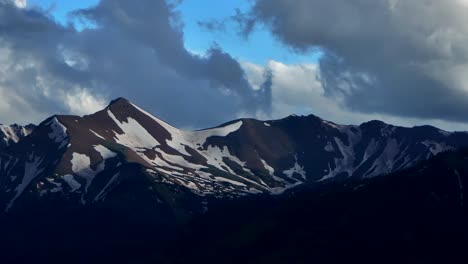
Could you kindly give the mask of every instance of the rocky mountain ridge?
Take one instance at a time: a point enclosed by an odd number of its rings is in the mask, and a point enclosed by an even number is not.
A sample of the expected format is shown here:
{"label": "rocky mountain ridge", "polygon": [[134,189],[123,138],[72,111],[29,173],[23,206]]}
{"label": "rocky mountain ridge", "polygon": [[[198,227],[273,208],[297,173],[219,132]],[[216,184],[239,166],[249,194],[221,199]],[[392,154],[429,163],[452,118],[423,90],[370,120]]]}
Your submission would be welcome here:
{"label": "rocky mountain ridge", "polygon": [[[229,198],[259,194],[279,194],[298,186],[345,179],[363,179],[393,172],[410,167],[439,153],[468,145],[468,134],[463,132],[448,132],[429,126],[409,128],[392,126],[379,121],[372,121],[356,126],[335,124],[315,116],[290,116],[281,120],[262,121],[251,119],[238,119],[214,128],[196,131],[187,131],[176,128],[157,118],[125,99],[120,98],[111,102],[108,107],[94,114],[82,117],[57,115],[49,118],[33,129],[19,128],[21,137],[4,132],[4,141],[14,141],[0,149],[0,199],[6,211],[13,209],[18,201],[60,199],[83,206],[106,202],[107,197],[115,194],[126,180],[133,177],[142,177],[147,184],[142,186],[157,202],[168,203],[173,192],[180,192],[199,197]],[[170,194],[161,191],[161,185],[168,189]]]}

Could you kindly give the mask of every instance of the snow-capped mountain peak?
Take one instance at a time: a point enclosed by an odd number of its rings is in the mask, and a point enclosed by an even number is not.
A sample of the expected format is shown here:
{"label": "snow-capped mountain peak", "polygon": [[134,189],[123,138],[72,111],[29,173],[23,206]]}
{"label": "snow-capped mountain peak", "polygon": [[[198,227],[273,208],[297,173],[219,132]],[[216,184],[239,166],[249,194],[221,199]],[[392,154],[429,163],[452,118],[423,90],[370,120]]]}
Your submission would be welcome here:
{"label": "snow-capped mountain peak", "polygon": [[405,128],[392,126],[379,121],[372,121],[356,126],[339,125],[313,116],[292,116],[279,120],[261,121],[253,119],[236,120],[214,128],[196,131],[181,130],[163,121],[122,97],[111,102],[108,107],[94,114],[86,116],[53,116],[42,123],[22,140],[17,140],[13,134],[8,135],[18,143],[4,148],[0,154],[0,171],[2,176],[0,190],[5,208],[12,208],[16,202],[33,193],[40,197],[63,196],[70,200],[83,205],[104,201],[126,179],[143,176],[154,189],[160,186],[173,186],[202,197],[232,197],[258,194],[279,194],[297,186],[352,177],[356,178],[371,177],[410,167],[418,162],[444,151],[468,145],[468,135],[464,133],[451,133],[428,127]]}

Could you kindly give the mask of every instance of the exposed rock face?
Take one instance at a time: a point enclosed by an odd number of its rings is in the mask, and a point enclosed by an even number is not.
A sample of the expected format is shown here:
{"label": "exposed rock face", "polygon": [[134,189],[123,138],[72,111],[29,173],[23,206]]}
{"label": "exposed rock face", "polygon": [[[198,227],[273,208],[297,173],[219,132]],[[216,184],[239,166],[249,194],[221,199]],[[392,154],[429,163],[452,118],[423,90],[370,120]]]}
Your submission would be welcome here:
{"label": "exposed rock face", "polygon": [[12,209],[19,202],[59,198],[73,204],[86,205],[100,203],[116,198],[123,183],[138,176],[145,183],[132,190],[134,194],[148,191],[156,202],[164,204],[173,199],[172,194],[178,193],[176,200],[194,196],[202,200],[206,198],[234,197],[258,194],[278,194],[299,185],[350,178],[368,178],[410,167],[441,152],[468,145],[468,133],[451,133],[429,126],[409,128],[392,126],[379,121],[373,121],[356,126],[337,125],[314,116],[290,116],[281,120],[263,121],[248,119],[236,120],[211,129],[196,131],[186,131],[178,129],[155,117],[123,98],[116,99],[105,109],[89,116],[53,116],[36,127],[2,127],[4,146],[0,148],[0,200],[6,211]]}
{"label": "exposed rock face", "polygon": [[17,124],[14,124],[9,126],[0,124],[0,149],[2,149],[20,141],[22,139],[32,133],[35,127],[34,125],[30,124],[25,126],[21,126]]}

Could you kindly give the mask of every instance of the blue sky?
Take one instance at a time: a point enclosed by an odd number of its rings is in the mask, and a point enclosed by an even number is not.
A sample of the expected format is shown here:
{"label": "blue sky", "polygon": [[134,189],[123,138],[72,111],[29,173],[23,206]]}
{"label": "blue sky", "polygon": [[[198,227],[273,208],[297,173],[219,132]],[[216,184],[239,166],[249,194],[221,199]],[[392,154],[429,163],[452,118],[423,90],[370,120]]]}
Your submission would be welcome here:
{"label": "blue sky", "polygon": [[52,14],[60,21],[65,22],[67,14],[72,10],[76,9],[85,8],[96,4],[99,0],[69,0],[65,1],[47,0],[28,0],[28,6],[39,6],[47,10],[51,10]]}
{"label": "blue sky", "polygon": [[186,45],[188,49],[196,51],[204,51],[215,41],[224,49],[240,60],[249,61],[263,65],[270,59],[287,63],[293,63],[316,62],[317,56],[313,54],[308,54],[302,55],[292,52],[274,39],[270,32],[262,29],[258,29],[247,39],[241,37],[236,34],[238,30],[232,22],[227,24],[226,32],[208,32],[198,26],[197,21],[215,19],[222,20],[235,14],[235,9],[238,8],[242,11],[248,10],[250,3],[246,0],[203,1],[210,4],[200,5],[200,0],[185,0],[178,9],[182,14],[185,25],[184,29]]}
{"label": "blue sky", "polygon": [[[78,34],[69,28],[64,29],[73,40],[69,43],[56,36],[62,47],[53,41],[45,41],[46,34],[33,35],[38,39],[25,38],[21,35],[10,38],[11,46],[27,41],[45,42],[44,46],[28,51],[32,54],[49,52],[59,47],[64,56],[76,56],[73,51],[81,51],[84,63],[88,60],[105,69],[103,60],[93,59],[98,55],[120,63],[112,72],[120,71],[125,78],[120,78],[97,71],[80,70],[87,78],[76,80],[65,71],[55,72],[53,56],[40,56],[34,57],[43,68],[36,73],[43,79],[42,72],[47,72],[47,89],[55,89],[60,96],[54,104],[28,101],[20,102],[31,108],[31,116],[27,118],[37,121],[58,111],[76,114],[87,114],[100,109],[110,100],[120,96],[127,97],[161,117],[183,126],[200,128],[214,125],[239,117],[253,117],[263,119],[281,118],[292,113],[301,114],[314,114],[337,123],[356,124],[372,119],[381,119],[393,124],[410,125],[431,124],[451,130],[466,130],[468,102],[468,84],[467,80],[468,58],[467,38],[468,26],[466,12],[457,3],[464,0],[450,1],[428,0],[433,5],[424,5],[425,1],[362,1],[362,5],[354,6],[347,0],[321,1],[245,0],[182,0],[176,9],[182,20],[185,50],[180,48],[180,39],[176,38],[178,50],[172,48],[171,37],[167,38],[168,45],[154,46],[163,55],[160,60],[144,55],[146,51],[132,34],[115,35],[102,29],[122,45],[112,45],[114,49],[103,48],[105,41],[97,40],[86,34]],[[29,8],[39,7],[60,23],[66,24],[68,12],[98,4],[100,0],[9,0],[26,2]],[[164,12],[162,25],[146,23],[158,17],[157,0],[108,0],[130,10],[136,7],[130,14],[141,23],[144,34],[165,26],[168,18]],[[251,13],[260,24],[247,39],[238,34],[239,27],[231,18],[239,8],[242,13],[252,12],[252,4],[256,4],[256,14]],[[21,98],[23,92],[29,95],[30,90],[12,92],[20,86],[27,88],[38,83],[21,83],[36,79],[23,76],[23,70],[15,75],[11,73],[2,77],[11,81],[11,98]],[[231,56],[212,57],[177,56],[188,51],[204,55],[215,43]],[[289,47],[315,48],[319,43],[323,49],[326,60],[318,64],[321,53],[297,54]],[[212,32],[198,25],[200,21],[223,21],[224,30]],[[0,104],[0,119],[13,120],[15,109],[12,104]],[[268,92],[263,94],[267,100],[259,101],[258,91],[264,83],[269,83]],[[218,110],[216,116],[212,115],[211,106],[205,103],[206,98],[212,98]],[[205,71],[182,66],[207,67],[220,60],[215,67]],[[155,69],[161,74],[147,74],[148,65]],[[3,68],[11,68],[19,62],[12,60]],[[175,92],[185,94],[174,103]],[[50,32],[56,32],[56,24],[50,23]],[[130,86],[142,89],[139,93],[130,91]],[[45,105],[52,105],[41,112],[34,107],[41,109]],[[165,42],[167,36],[163,35],[157,41]],[[53,96],[43,95],[48,100],[56,100]],[[367,16],[370,9],[376,12],[373,16]],[[127,38],[134,38],[132,44],[126,43]],[[453,56],[453,51],[460,52],[461,56]],[[448,12],[456,18],[448,19]],[[165,0],[176,3],[181,0]],[[269,24],[273,18],[277,23]],[[256,88],[248,90],[241,87]],[[158,98],[158,105],[153,98]]]}
{"label": "blue sky", "polygon": [[[298,54],[283,45],[272,36],[270,32],[261,28],[256,29],[248,39],[246,39],[236,34],[238,30],[234,23],[226,23],[226,32],[209,32],[198,25],[197,21],[208,21],[213,19],[222,20],[234,15],[236,7],[243,11],[248,10],[250,4],[248,0],[204,0],[202,5],[199,0],[184,0],[177,10],[181,13],[184,26],[184,37],[186,48],[195,53],[204,54],[215,42],[224,50],[240,61],[249,61],[260,65],[264,65],[270,60],[280,61],[287,64],[313,63],[317,61],[319,55],[317,53],[303,54]],[[47,0],[28,0],[28,6],[39,6],[44,9],[50,10],[53,16],[60,22],[65,23],[67,19],[67,13],[75,9],[84,8],[97,4],[99,0],[69,0],[65,1]]]}

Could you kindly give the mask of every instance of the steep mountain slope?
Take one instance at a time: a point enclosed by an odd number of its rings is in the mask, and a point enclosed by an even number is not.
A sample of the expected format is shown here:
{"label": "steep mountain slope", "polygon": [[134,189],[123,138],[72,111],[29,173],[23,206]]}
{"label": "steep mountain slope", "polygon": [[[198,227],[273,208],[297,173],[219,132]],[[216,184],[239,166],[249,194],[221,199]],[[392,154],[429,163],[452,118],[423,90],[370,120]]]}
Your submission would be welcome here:
{"label": "steep mountain slope", "polygon": [[[282,195],[253,195],[230,200],[210,198],[210,209],[202,214],[194,214],[190,222],[178,223],[166,214],[165,208],[155,207],[150,204],[128,203],[122,197],[118,202],[120,207],[130,206],[126,212],[111,210],[109,205],[95,204],[85,207],[75,207],[59,210],[55,205],[48,208],[34,207],[23,213],[17,211],[0,218],[0,257],[4,262],[27,263],[108,263],[239,263],[463,263],[468,261],[466,250],[468,243],[468,211],[466,206],[468,170],[468,150],[445,152],[409,168],[386,176],[363,179],[354,178],[332,182],[322,182],[312,185],[302,185]],[[126,193],[135,186],[148,184],[139,177],[132,177],[119,187],[124,189],[112,193]],[[143,197],[149,193],[139,193]]]}
{"label": "steep mountain slope", "polygon": [[[11,144],[0,151],[0,200],[6,210],[35,201],[59,200],[73,205],[88,205],[105,202],[109,204],[127,193],[120,192],[123,183],[133,178],[139,178],[144,182],[130,191],[134,195],[147,191],[146,203],[174,204],[173,200],[180,200],[185,208],[204,211],[207,198],[224,198],[244,196],[252,194],[279,194],[294,187],[305,184],[312,185],[322,182],[342,180],[348,178],[359,179],[372,177],[410,167],[441,152],[468,145],[468,133],[450,133],[429,126],[410,128],[396,127],[377,121],[373,121],[357,126],[338,125],[313,116],[291,116],[281,120],[261,121],[250,119],[236,120],[211,129],[196,131],[186,131],[178,129],[153,116],[123,98],[116,99],[105,109],[89,116],[54,116],[44,121],[27,137],[15,144]],[[198,206],[191,204],[193,194],[198,198]]]}
{"label": "steep mountain slope", "polygon": [[0,149],[2,149],[12,144],[17,143],[23,138],[31,134],[35,127],[35,126],[31,124],[24,126],[22,126],[15,124],[9,126],[0,124]]}
{"label": "steep mountain slope", "polygon": [[422,162],[411,168],[385,176],[362,180],[350,179],[343,182],[327,183],[314,186],[302,186],[287,195],[274,197],[249,198],[220,203],[212,206],[208,212],[192,223],[187,234],[171,245],[165,257],[175,263],[198,262],[213,263],[222,258],[224,263],[238,263],[246,260],[250,263],[435,263],[466,263],[468,259],[466,248],[468,244],[468,212],[467,205],[468,163],[468,149],[443,153],[436,157]]}

